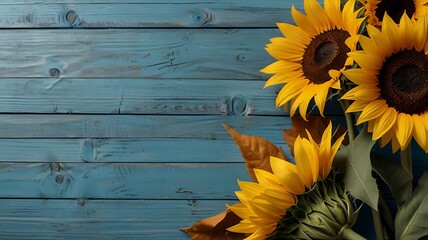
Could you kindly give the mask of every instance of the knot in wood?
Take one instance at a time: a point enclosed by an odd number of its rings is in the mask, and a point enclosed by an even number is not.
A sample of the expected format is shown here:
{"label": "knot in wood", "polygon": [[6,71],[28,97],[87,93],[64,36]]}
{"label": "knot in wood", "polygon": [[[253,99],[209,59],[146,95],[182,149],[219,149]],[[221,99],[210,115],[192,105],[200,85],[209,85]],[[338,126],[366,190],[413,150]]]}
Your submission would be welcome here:
{"label": "knot in wood", "polygon": [[55,182],[58,184],[62,184],[64,180],[64,176],[62,175],[57,175],[55,178]]}
{"label": "knot in wood", "polygon": [[54,172],[59,172],[61,167],[59,163],[51,163],[51,171]]}
{"label": "knot in wood", "polygon": [[204,26],[211,22],[213,19],[213,15],[209,10],[205,9],[200,9],[196,11],[195,11],[193,15],[193,19],[195,23],[199,26]]}
{"label": "knot in wood", "polygon": [[54,77],[59,77],[60,75],[60,70],[56,68],[50,68],[48,72],[49,76]]}
{"label": "knot in wood", "polygon": [[67,12],[65,16],[65,19],[68,24],[72,24],[76,21],[77,15],[75,11],[71,10]]}
{"label": "knot in wood", "polygon": [[229,103],[229,108],[228,115],[243,115],[245,111],[247,106],[247,102],[245,98],[241,96],[234,96]]}

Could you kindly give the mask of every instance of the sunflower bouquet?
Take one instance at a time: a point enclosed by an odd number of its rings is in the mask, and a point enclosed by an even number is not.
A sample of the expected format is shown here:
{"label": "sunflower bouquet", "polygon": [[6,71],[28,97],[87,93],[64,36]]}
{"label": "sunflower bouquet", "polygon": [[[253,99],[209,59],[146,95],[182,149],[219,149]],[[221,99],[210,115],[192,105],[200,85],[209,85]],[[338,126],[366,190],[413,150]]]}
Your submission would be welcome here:
{"label": "sunflower bouquet", "polygon": [[[291,11],[295,24],[278,23],[278,28],[284,36],[271,39],[265,50],[277,61],[262,69],[263,73],[272,75],[266,82],[265,87],[281,84],[282,88],[276,97],[276,107],[284,106],[289,109],[293,128],[282,131],[295,162],[288,161],[280,148],[262,137],[242,135],[229,126],[225,127],[241,151],[253,182],[238,181],[240,190],[235,193],[240,203],[228,206],[223,213],[201,221],[183,230],[194,239],[365,239],[363,235],[352,230],[361,209],[367,207],[371,209],[373,221],[373,232],[377,239],[428,239],[428,170],[414,175],[412,149],[421,152],[421,157],[427,160],[428,146],[428,0],[376,0],[356,1],[324,0],[323,5],[314,0],[304,0],[304,14],[292,7]],[[346,126],[334,128],[330,120],[323,116],[326,103],[338,101],[342,108]],[[309,114],[312,105],[316,105],[320,116]]]}

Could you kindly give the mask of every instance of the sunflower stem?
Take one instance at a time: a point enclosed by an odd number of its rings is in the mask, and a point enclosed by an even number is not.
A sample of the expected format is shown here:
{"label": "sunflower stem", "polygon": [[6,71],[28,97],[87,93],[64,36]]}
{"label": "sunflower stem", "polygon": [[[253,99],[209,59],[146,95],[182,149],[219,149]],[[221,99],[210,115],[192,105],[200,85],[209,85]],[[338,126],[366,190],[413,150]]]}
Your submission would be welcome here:
{"label": "sunflower stem", "polygon": [[346,110],[349,106],[349,102],[345,100],[339,100],[339,102],[343,110],[345,116],[348,132],[349,140],[350,144],[355,138],[354,124],[353,121],[352,116],[350,113],[346,113]]}
{"label": "sunflower stem", "polygon": [[402,151],[400,152],[400,156],[401,164],[410,175],[412,177],[413,177],[412,168],[412,164],[411,147],[411,141],[406,148]]}
{"label": "sunflower stem", "polygon": [[379,198],[379,211],[383,212],[382,213],[381,217],[382,216],[384,221],[384,225],[382,226],[386,226],[386,228],[390,234],[394,232],[394,219],[392,216],[391,212],[382,195],[380,193]]}
{"label": "sunflower stem", "polygon": [[378,240],[383,240],[384,238],[383,233],[383,229],[380,215],[378,211],[372,208],[371,211],[372,211],[372,215],[373,219],[374,227],[376,238]]}
{"label": "sunflower stem", "polygon": [[345,225],[342,229],[339,234],[339,239],[350,240],[363,240],[366,239],[354,231],[347,225]]}

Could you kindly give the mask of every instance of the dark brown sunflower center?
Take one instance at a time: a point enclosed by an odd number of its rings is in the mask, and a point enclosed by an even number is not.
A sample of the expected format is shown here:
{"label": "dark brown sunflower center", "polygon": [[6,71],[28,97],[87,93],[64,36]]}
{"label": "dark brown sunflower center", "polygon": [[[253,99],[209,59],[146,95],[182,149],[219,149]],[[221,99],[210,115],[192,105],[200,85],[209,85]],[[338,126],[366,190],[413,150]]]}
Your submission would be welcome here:
{"label": "dark brown sunflower center", "polygon": [[393,19],[395,23],[398,23],[404,12],[410,17],[415,13],[416,9],[415,5],[413,0],[382,0],[377,5],[377,7],[375,13],[376,17],[381,21],[382,20],[385,13],[386,12],[387,12],[389,16]]}
{"label": "dark brown sunflower center", "polygon": [[330,69],[339,70],[344,66],[347,58],[347,54],[350,50],[348,46],[345,43],[346,39],[351,35],[346,31],[334,29],[323,32],[314,37],[305,50],[302,61],[302,66],[305,77],[314,84],[321,84],[332,79],[328,73]]}
{"label": "dark brown sunflower center", "polygon": [[413,49],[414,50],[403,50],[392,55],[385,60],[379,74],[379,86],[382,98],[386,100],[387,104],[400,112],[410,114],[419,114],[428,110],[428,56]]}

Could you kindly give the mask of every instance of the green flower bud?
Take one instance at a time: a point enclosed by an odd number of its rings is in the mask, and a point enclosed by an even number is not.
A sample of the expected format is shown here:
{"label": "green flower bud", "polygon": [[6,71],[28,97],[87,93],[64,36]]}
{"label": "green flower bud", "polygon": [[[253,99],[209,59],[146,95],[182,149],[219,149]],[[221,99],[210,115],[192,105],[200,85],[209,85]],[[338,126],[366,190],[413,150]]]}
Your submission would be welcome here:
{"label": "green flower bud", "polygon": [[355,222],[359,211],[354,211],[354,207],[349,194],[344,188],[343,183],[336,178],[338,177],[331,174],[326,179],[315,183],[313,188],[303,194],[298,196],[297,203],[288,209],[284,217],[279,221],[275,230],[272,234],[269,239],[340,239],[345,229],[349,229]]}

